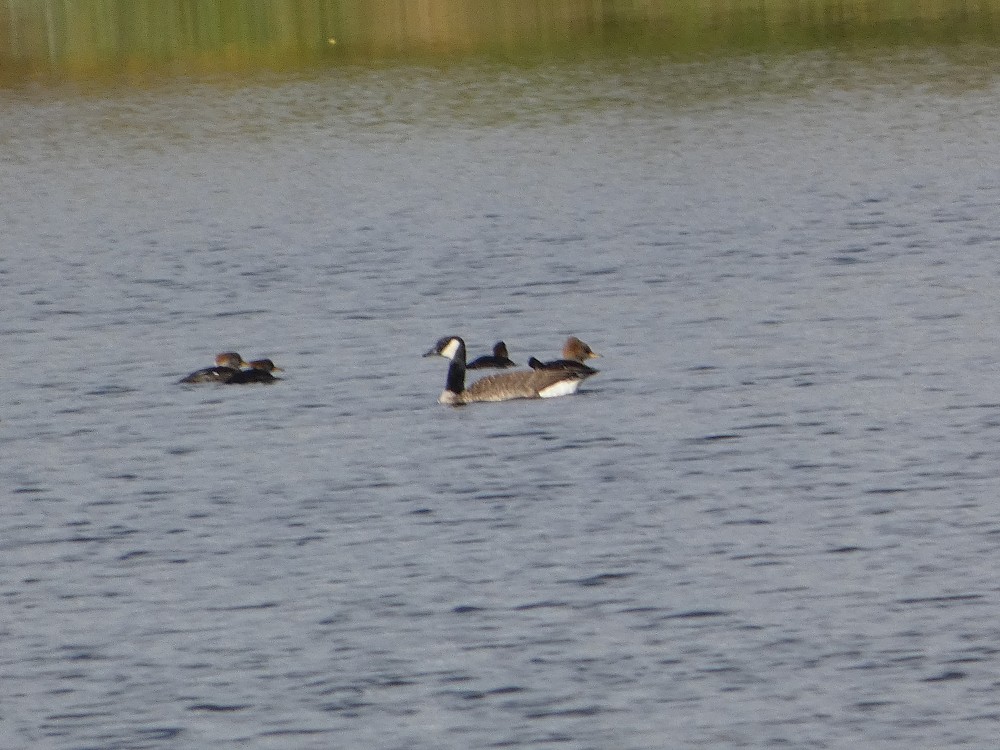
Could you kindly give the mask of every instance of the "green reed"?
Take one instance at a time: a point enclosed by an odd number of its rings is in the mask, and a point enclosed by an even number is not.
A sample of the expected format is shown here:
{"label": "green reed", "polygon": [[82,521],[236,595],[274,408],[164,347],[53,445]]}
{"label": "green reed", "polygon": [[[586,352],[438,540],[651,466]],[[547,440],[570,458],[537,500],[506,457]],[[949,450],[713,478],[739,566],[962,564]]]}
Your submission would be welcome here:
{"label": "green reed", "polygon": [[84,79],[106,76],[285,69],[341,63],[370,64],[393,59],[439,60],[474,55],[516,60],[546,55],[583,55],[597,50],[641,54],[693,56],[840,46],[875,46],[900,43],[943,44],[972,40],[993,44],[1000,38],[1000,0],[298,0],[0,0],[0,82],[9,84],[32,79]]}

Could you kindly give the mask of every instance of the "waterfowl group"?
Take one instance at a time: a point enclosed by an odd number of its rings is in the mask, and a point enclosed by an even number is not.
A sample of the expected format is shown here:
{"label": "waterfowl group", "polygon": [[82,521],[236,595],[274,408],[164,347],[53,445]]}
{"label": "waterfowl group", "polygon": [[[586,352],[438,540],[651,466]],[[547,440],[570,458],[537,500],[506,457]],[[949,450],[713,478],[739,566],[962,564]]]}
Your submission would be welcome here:
{"label": "waterfowl group", "polygon": [[[487,376],[466,387],[465,382],[466,366],[466,345],[462,338],[455,336],[442,337],[424,356],[440,356],[450,360],[445,389],[439,398],[439,403],[457,405],[478,402],[492,402],[528,398],[546,398],[566,395],[576,392],[581,382],[598,371],[581,364],[580,368],[562,367],[540,368]],[[591,352],[589,356],[598,356]]]}
{"label": "waterfowl group", "polygon": [[[563,346],[561,359],[544,362],[532,357],[527,361],[530,369],[486,376],[466,387],[466,369],[506,369],[518,366],[509,358],[505,341],[499,341],[494,345],[492,354],[480,357],[466,364],[466,342],[459,336],[442,337],[424,356],[440,356],[449,360],[445,389],[437,400],[444,404],[459,405],[478,402],[494,402],[518,399],[550,398],[575,393],[583,381],[599,371],[583,363],[588,359],[601,356],[577,337],[571,335]],[[185,384],[214,383],[227,384],[272,383],[278,380],[272,373],[283,371],[270,359],[260,359],[247,362],[237,352],[224,352],[216,355],[214,366],[195,371],[178,382]]]}
{"label": "waterfowl group", "polygon": [[270,383],[279,380],[271,373],[283,371],[269,359],[262,359],[246,362],[237,352],[224,352],[215,356],[215,367],[204,368],[193,372],[178,382],[185,384],[216,383],[227,384]]}

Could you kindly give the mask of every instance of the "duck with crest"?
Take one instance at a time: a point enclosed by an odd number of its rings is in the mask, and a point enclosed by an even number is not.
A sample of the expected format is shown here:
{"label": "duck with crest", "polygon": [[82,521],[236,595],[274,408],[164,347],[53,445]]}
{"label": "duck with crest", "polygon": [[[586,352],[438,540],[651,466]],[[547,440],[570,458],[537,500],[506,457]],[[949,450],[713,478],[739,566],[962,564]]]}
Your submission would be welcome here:
{"label": "duck with crest", "polygon": [[598,358],[602,355],[595,352],[585,343],[575,336],[569,336],[564,345],[562,352],[562,359],[554,360],[547,362],[542,362],[533,357],[529,358],[528,365],[535,370],[557,370],[573,372],[579,372],[589,375],[597,374],[598,370],[583,363],[587,359]]}
{"label": "duck with crest", "polygon": [[249,365],[237,352],[224,352],[216,355],[215,360],[215,366],[198,370],[181,379],[179,382],[185,384],[216,383],[226,383],[235,375],[241,372],[241,368]]}
{"label": "duck with crest", "polygon": [[240,371],[232,375],[228,380],[224,381],[227,384],[271,383],[281,380],[273,376],[272,372],[283,372],[282,368],[275,365],[271,359],[260,359],[247,363],[248,368]]}
{"label": "duck with crest", "polygon": [[528,370],[487,376],[475,382],[466,389],[465,383],[466,365],[466,345],[462,338],[455,336],[442,337],[424,356],[441,356],[450,360],[445,389],[439,398],[439,403],[457,405],[478,402],[494,402],[528,398],[546,398],[566,395],[576,392],[580,384],[590,373],[554,369]]}

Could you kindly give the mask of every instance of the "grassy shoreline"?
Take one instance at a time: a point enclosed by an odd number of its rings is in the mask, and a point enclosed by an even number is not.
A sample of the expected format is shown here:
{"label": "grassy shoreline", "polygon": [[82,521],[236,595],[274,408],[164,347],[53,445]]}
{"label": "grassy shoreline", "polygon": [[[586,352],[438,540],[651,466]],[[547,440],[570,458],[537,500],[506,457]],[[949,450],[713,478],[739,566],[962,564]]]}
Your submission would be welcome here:
{"label": "grassy shoreline", "polygon": [[903,44],[944,45],[975,41],[990,45],[1000,44],[1000,0],[885,0],[548,0],[291,0],[279,3],[243,0],[0,0],[0,83],[8,85],[37,80],[81,80],[111,76],[135,76],[292,69],[339,64],[366,64],[409,59],[433,62],[471,56],[492,57],[514,61],[546,55],[569,56],[606,52],[671,55],[683,58],[763,51],[777,52],[830,47],[874,47]]}

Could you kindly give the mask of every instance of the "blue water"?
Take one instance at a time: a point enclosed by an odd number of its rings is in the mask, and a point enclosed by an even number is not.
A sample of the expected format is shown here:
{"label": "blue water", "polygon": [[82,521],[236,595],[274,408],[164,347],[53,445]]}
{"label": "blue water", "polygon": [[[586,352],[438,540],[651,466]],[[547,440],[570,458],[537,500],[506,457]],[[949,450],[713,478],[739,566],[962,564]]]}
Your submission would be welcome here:
{"label": "blue water", "polygon": [[[818,54],[691,64],[646,61],[586,62],[548,66],[362,69],[244,81],[184,80],[141,89],[7,91],[0,98],[0,328],[4,368],[0,407],[0,746],[7,748],[564,748],[568,749],[994,747],[1000,726],[997,569],[1000,564],[1000,386],[997,381],[1000,85],[990,65],[929,52],[856,59]],[[600,372],[573,397],[454,408],[437,405],[447,363],[419,356],[444,334],[464,335],[474,357],[504,338],[515,361],[554,357],[569,333],[601,351]],[[177,386],[176,380],[227,350],[276,360],[285,378],[274,386]]]}

